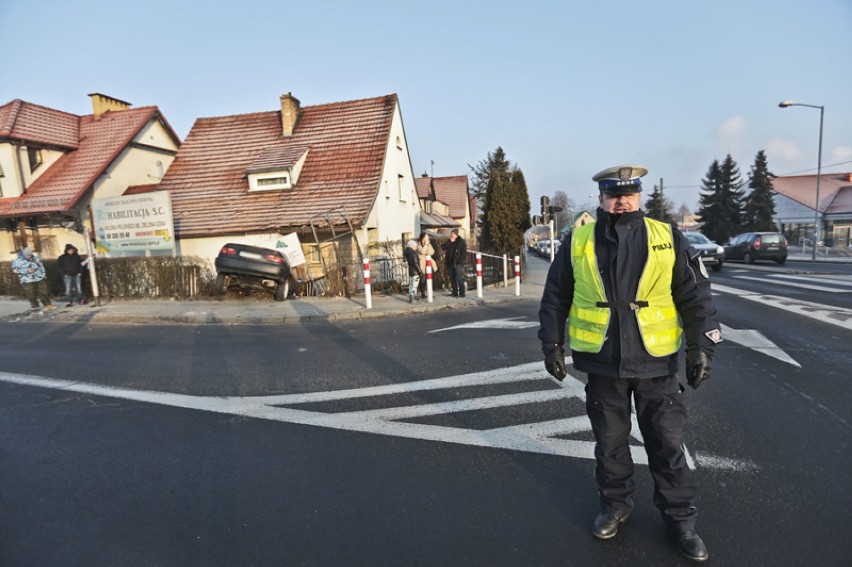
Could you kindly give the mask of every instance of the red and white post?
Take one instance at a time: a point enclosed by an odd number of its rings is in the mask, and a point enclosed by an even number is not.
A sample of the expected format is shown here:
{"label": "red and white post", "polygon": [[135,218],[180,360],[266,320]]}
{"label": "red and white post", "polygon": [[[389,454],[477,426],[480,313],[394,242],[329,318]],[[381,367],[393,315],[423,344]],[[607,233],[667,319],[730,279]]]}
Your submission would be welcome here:
{"label": "red and white post", "polygon": [[426,258],[426,281],[427,303],[433,303],[433,272],[432,263],[433,261],[431,256],[427,255]]}
{"label": "red and white post", "polygon": [[476,275],[477,295],[478,299],[483,297],[482,274],[482,253],[476,253]]}
{"label": "red and white post", "polygon": [[372,309],[372,304],[371,285],[370,274],[369,259],[364,258],[363,263],[363,271],[364,285],[366,304],[366,309]]}
{"label": "red and white post", "polygon": [[516,255],[514,256],[515,276],[515,296],[520,296],[520,256]]}

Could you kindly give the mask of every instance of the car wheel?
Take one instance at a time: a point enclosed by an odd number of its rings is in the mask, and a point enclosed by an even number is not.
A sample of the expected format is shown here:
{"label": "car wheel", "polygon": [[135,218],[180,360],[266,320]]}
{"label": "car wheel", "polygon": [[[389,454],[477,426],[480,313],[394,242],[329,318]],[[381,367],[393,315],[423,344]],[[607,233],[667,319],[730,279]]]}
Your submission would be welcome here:
{"label": "car wheel", "polygon": [[227,275],[220,273],[217,276],[214,290],[217,295],[222,295],[226,292],[227,288]]}
{"label": "car wheel", "polygon": [[718,262],[718,263],[712,266],[712,270],[715,272],[720,272],[722,269],[722,262]]}
{"label": "car wheel", "polygon": [[780,258],[776,260],[777,264],[781,265],[785,263],[786,261],[786,257],[784,258]]}
{"label": "car wheel", "polygon": [[746,252],[743,257],[743,259],[744,263],[749,264],[753,264],[754,262],[753,258],[749,252]]}
{"label": "car wheel", "polygon": [[290,283],[289,279],[283,282],[278,284],[275,291],[275,300],[280,302],[286,300],[289,295]]}

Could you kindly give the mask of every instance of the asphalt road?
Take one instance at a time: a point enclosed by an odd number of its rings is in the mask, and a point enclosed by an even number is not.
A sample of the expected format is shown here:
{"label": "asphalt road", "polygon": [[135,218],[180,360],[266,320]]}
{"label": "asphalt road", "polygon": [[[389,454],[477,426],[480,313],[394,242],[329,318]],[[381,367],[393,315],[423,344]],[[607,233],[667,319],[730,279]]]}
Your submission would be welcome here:
{"label": "asphalt road", "polygon": [[[686,565],[667,538],[651,501],[651,481],[644,464],[637,465],[637,509],[614,540],[600,543],[587,529],[597,509],[590,435],[584,415],[580,374],[559,385],[542,374],[536,330],[536,301],[530,301],[395,319],[277,326],[0,325],[0,565]],[[722,291],[715,298],[730,337],[718,348],[712,379],[698,391],[685,392],[690,413],[687,447],[701,481],[699,530],[716,565],[847,565],[852,547],[838,523],[849,516],[852,431],[852,397],[848,386],[852,329],[790,311],[768,302]],[[718,285],[754,293],[762,283],[742,275],[772,280],[772,294],[843,308],[849,294],[782,285],[776,270],[730,265],[712,279]],[[847,273],[841,272],[836,288],[852,290]],[[641,463],[641,442],[636,438],[634,458]],[[752,349],[755,329],[763,340]]]}

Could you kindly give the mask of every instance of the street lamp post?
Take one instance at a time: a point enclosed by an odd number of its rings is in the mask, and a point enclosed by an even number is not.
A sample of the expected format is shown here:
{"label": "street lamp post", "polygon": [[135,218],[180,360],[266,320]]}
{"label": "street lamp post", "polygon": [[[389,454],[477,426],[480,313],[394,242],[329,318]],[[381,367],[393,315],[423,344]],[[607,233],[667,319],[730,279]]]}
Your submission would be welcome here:
{"label": "street lamp post", "polygon": [[795,101],[786,100],[779,103],[778,107],[785,108],[795,106],[800,106],[812,108],[816,108],[820,110],[820,121],[818,155],[817,182],[816,187],[815,220],[815,229],[812,256],[812,261],[815,262],[817,258],[816,253],[817,242],[819,241],[820,230],[819,213],[819,202],[821,174],[822,143],[823,141],[823,128],[824,106],[793,102]]}

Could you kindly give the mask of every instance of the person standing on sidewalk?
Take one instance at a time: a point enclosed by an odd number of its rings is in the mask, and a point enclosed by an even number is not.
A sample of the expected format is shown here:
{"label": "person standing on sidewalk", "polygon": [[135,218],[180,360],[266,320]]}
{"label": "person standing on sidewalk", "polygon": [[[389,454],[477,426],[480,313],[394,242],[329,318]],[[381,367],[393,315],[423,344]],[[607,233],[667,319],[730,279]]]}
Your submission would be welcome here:
{"label": "person standing on sidewalk", "polygon": [[58,258],[57,263],[65,285],[65,294],[66,306],[69,307],[78,301],[82,305],[86,302],[81,286],[82,274],[84,263],[78,252],[77,248],[70,244],[67,244],[63,255]]}
{"label": "person standing on sidewalk", "polygon": [[641,177],[647,173],[645,166],[629,165],[606,169],[593,177],[600,189],[597,221],[576,229],[564,242],[549,270],[539,310],[540,333],[547,371],[560,381],[567,375],[563,346],[567,323],[574,368],[587,373],[586,408],[595,438],[596,477],[601,508],[591,527],[593,535],[601,540],[614,537],[633,509],[634,471],[628,440],[631,428],[631,398],[654,482],[654,500],[668,532],[684,557],[701,562],[710,556],[696,529],[697,481],[685,458],[683,443],[687,414],[676,373],[682,342],[686,342],[686,379],[693,390],[709,378],[715,345],[722,340],[708,276],[696,250],[690,246],[680,231],[644,215],[640,208]]}
{"label": "person standing on sidewalk", "polygon": [[[426,280],[422,276],[426,271],[427,256],[433,259],[435,251],[434,248],[431,244],[428,234],[424,231],[420,235],[418,239],[418,245],[419,263],[421,271],[421,278],[419,286],[420,298],[426,298]],[[432,277],[433,277],[433,281],[436,280],[436,264],[433,262],[432,266],[433,270]]]}
{"label": "person standing on sidewalk", "polygon": [[445,264],[448,270],[451,282],[452,290],[450,296],[455,297],[465,297],[465,268],[467,261],[467,249],[466,242],[463,238],[459,236],[459,229],[453,229],[450,236],[449,240],[442,245],[445,255]]}
{"label": "person standing on sidewalk", "polygon": [[408,267],[409,279],[409,284],[408,293],[409,303],[413,303],[418,291],[418,287],[422,274],[419,258],[417,241],[412,239],[408,241],[404,250],[404,256]]}
{"label": "person standing on sidewalk", "polygon": [[46,274],[44,266],[42,262],[33,252],[31,248],[25,247],[19,252],[18,257],[12,262],[12,271],[17,274],[26,296],[30,303],[32,308],[36,310],[40,306],[39,301],[40,299],[46,310],[55,308],[50,299],[46,279]]}

